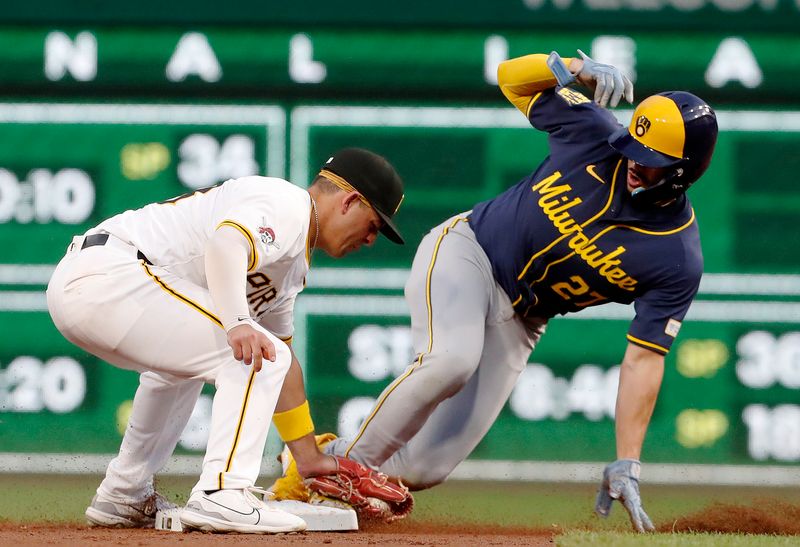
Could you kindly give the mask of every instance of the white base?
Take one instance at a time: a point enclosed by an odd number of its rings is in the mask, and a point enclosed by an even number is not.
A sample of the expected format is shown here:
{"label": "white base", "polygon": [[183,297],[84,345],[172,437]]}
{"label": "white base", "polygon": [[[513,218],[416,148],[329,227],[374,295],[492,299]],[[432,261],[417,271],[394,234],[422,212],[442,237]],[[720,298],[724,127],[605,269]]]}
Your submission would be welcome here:
{"label": "white base", "polygon": [[[265,503],[302,518],[307,524],[307,531],[341,531],[358,530],[358,521],[356,512],[350,508],[333,507],[325,505],[311,504],[298,501],[286,500],[284,501],[269,501]],[[180,520],[181,508],[158,511],[155,518],[155,529],[176,532],[182,532],[183,528]]]}
{"label": "white base", "polygon": [[346,531],[359,529],[357,515],[353,508],[335,507],[326,505],[314,504],[291,500],[273,501],[264,502],[301,518],[307,523],[307,531]]}
{"label": "white base", "polygon": [[157,511],[155,518],[155,529],[169,531],[182,532],[183,530],[182,524],[180,519],[180,515],[182,510],[181,508],[172,509],[161,511]]}

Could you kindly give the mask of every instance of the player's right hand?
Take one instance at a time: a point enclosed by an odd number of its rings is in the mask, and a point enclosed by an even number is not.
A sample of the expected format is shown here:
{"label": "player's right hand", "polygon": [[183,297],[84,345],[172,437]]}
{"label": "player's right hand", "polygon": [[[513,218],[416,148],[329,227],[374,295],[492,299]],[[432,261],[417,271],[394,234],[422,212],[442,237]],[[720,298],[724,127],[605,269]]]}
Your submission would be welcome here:
{"label": "player's right hand", "polygon": [[270,361],[275,361],[276,357],[276,351],[273,344],[266,335],[248,324],[242,324],[229,330],[227,336],[228,344],[232,348],[235,359],[243,362],[248,365],[252,365],[257,373],[262,367],[262,360],[266,359]]}
{"label": "player's right hand", "polygon": [[621,459],[610,464],[605,467],[601,486],[597,496],[595,511],[599,516],[606,517],[610,514],[613,500],[619,500],[627,511],[634,529],[639,532],[656,531],[653,523],[642,507],[638,482],[641,466],[639,460],[627,459]]}
{"label": "player's right hand", "polygon": [[629,103],[633,103],[633,84],[619,69],[611,65],[599,63],[595,61],[579,49],[578,51],[583,61],[583,65],[577,75],[578,80],[584,85],[595,88],[594,101],[602,107],[610,106],[616,107],[623,96]]}

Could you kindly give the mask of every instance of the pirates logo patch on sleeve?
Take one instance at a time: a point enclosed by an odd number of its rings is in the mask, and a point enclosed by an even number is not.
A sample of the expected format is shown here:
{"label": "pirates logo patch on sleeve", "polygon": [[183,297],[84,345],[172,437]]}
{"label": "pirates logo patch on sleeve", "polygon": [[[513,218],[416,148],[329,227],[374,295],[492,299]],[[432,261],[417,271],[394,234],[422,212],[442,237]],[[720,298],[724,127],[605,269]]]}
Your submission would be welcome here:
{"label": "pirates logo patch on sleeve", "polygon": [[264,225],[258,227],[259,236],[262,243],[268,246],[273,246],[277,249],[280,249],[280,245],[276,242],[276,236],[274,231],[271,227],[267,226],[267,222],[265,216],[262,221]]}

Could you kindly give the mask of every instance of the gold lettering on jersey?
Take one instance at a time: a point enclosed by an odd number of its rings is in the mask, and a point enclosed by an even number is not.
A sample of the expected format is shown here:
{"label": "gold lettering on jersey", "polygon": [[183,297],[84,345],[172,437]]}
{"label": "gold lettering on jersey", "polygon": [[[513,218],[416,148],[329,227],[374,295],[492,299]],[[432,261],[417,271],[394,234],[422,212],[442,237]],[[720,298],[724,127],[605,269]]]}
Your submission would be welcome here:
{"label": "gold lettering on jersey", "polygon": [[626,291],[633,291],[638,281],[631,277],[620,267],[622,261],[619,257],[627,251],[624,246],[618,246],[615,250],[605,253],[595,245],[583,231],[582,226],[572,218],[569,210],[583,202],[580,197],[572,197],[568,194],[573,188],[568,184],[555,185],[561,177],[561,172],[556,172],[532,186],[532,190],[540,196],[537,203],[556,229],[564,236],[571,236],[568,242],[569,247],[574,251],[577,256],[603,276],[608,282]]}
{"label": "gold lettering on jersey", "polygon": [[586,96],[579,92],[568,88],[560,88],[557,92],[565,101],[571,105],[576,105],[591,102]]}

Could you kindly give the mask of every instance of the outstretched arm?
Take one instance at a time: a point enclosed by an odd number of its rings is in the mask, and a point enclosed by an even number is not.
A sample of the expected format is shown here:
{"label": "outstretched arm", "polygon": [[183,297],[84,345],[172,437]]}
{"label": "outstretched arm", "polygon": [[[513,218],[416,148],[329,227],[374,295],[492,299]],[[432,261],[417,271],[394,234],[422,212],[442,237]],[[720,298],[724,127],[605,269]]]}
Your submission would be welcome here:
{"label": "outstretched arm", "polygon": [[616,407],[616,433],[617,459],[639,459],[643,442],[654,408],[664,374],[664,356],[629,342],[621,367]]}
{"label": "outstretched arm", "polygon": [[613,500],[620,500],[628,513],[633,526],[638,532],[653,531],[654,527],[642,504],[639,491],[640,461],[641,449],[662,381],[664,368],[664,358],[660,354],[633,344],[629,343],[621,368],[616,408],[616,436],[617,460],[606,466],[596,502],[595,511],[601,516],[606,517],[610,512]]}
{"label": "outstretched arm", "polygon": [[297,464],[298,471],[302,477],[330,474],[336,471],[337,465],[333,457],[322,454],[316,444],[313,423],[311,418],[306,395],[302,370],[298,360],[292,350],[292,362],[283,384],[275,412],[274,421],[279,433],[288,446]]}
{"label": "outstretched arm", "polygon": [[[318,447],[306,397],[302,372],[298,361],[292,351],[292,364],[284,382],[273,419],[276,428],[291,452],[295,464],[289,464],[285,477],[276,482],[286,481],[280,488],[285,489],[287,497],[278,499],[303,499],[292,495],[302,495],[300,491],[306,489],[344,502],[352,506],[362,515],[371,518],[380,518],[389,522],[406,517],[413,508],[413,498],[405,486],[391,482],[386,475],[369,469],[357,462],[344,457],[323,454]],[[303,481],[303,485],[294,486],[292,476]],[[296,471],[292,471],[292,465],[296,465]]]}

